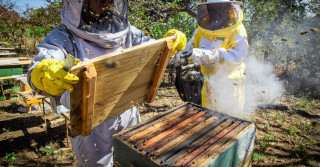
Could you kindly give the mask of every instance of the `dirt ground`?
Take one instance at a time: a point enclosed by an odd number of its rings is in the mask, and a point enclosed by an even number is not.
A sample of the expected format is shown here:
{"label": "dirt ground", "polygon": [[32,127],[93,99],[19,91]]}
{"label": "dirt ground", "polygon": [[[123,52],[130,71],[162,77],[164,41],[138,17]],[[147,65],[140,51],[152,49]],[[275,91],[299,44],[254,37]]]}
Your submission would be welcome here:
{"label": "dirt ground", "polygon": [[[285,96],[279,104],[261,106],[249,120],[257,125],[256,140],[253,158],[253,166],[307,166],[320,167],[320,101],[315,99],[310,99],[305,97],[299,98],[292,96]],[[66,128],[64,117],[55,114],[49,110],[46,111],[46,123],[45,125],[42,112],[35,112],[29,113],[17,111],[19,108],[25,106],[22,98],[16,95],[16,97],[5,101],[0,101],[0,167],[5,166],[74,166],[76,157],[70,146],[67,145]],[[160,88],[154,102],[150,104],[142,104],[139,106],[143,122],[158,114],[179,105],[183,104],[178,95],[174,87],[163,84]]]}

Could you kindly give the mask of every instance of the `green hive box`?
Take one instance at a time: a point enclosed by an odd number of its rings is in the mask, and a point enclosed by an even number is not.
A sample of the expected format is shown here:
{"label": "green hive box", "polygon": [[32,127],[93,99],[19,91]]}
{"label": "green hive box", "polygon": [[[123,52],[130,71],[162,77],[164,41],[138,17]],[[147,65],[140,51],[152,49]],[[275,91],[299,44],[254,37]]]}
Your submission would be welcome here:
{"label": "green hive box", "polygon": [[0,66],[0,77],[10,76],[15,75],[19,75],[23,74],[23,71],[21,65],[14,66],[10,65],[11,66]]}
{"label": "green hive box", "polygon": [[188,103],[177,107],[151,119],[147,122],[141,123],[118,133],[113,136],[114,156],[114,161],[116,166],[125,167],[133,166],[144,167],[173,166],[209,166],[213,167],[240,166],[251,166],[251,160],[254,146],[256,126],[250,122],[229,116],[225,114],[214,111]]}

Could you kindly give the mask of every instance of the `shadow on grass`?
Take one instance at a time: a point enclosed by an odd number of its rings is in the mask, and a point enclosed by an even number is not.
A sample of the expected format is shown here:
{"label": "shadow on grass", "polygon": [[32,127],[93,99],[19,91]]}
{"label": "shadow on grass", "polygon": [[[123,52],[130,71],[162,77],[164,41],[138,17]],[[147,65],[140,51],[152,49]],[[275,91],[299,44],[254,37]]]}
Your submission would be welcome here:
{"label": "shadow on grass", "polygon": [[[289,107],[288,106],[280,105],[266,104],[268,105],[260,105],[256,107],[259,109],[270,109],[274,110],[289,111]],[[298,114],[303,117],[313,119],[319,119],[320,117],[320,116],[316,115],[312,115],[302,110],[294,110],[295,113]]]}

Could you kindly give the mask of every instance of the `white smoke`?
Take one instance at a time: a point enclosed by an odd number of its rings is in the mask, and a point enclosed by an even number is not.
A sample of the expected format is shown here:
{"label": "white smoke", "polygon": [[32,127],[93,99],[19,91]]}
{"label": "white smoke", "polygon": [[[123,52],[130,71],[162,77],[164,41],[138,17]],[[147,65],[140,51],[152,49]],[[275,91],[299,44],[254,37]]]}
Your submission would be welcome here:
{"label": "white smoke", "polygon": [[245,75],[245,79],[244,82],[235,80],[231,80],[226,76],[231,72],[226,68],[217,68],[216,72],[210,76],[208,80],[210,85],[211,89],[209,90],[212,96],[210,100],[213,104],[214,108],[212,109],[240,118],[244,118],[253,113],[258,105],[271,104],[275,103],[282,95],[284,91],[283,83],[279,80],[273,72],[273,68],[270,64],[266,64],[258,60],[253,56],[248,56],[245,61],[245,73],[239,75]]}
{"label": "white smoke", "polygon": [[273,104],[279,101],[285,91],[284,87],[284,83],[274,74],[274,69],[272,65],[268,64],[256,59],[255,56],[248,56],[245,61],[246,65],[246,80],[245,84],[246,90],[245,111],[244,115],[248,115],[255,111],[255,110],[258,105]]}

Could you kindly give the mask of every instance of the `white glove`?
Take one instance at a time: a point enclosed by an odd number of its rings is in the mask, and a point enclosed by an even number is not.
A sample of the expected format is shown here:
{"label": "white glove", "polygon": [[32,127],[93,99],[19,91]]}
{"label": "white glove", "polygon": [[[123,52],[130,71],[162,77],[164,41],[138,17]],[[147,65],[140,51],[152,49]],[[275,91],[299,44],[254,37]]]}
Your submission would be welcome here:
{"label": "white glove", "polygon": [[187,63],[187,59],[192,53],[193,46],[191,45],[186,45],[185,49],[183,51],[179,51],[174,57],[175,61],[175,63],[181,64],[185,64]]}
{"label": "white glove", "polygon": [[192,55],[188,58],[194,62],[192,63],[203,64],[212,64],[219,63],[222,57],[220,55],[218,50],[217,49],[209,50],[202,49],[198,48],[194,48],[192,51]]}

